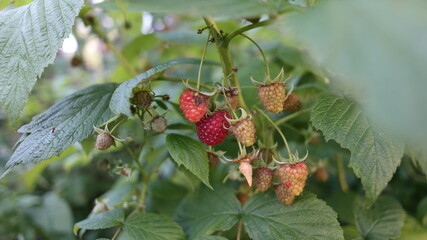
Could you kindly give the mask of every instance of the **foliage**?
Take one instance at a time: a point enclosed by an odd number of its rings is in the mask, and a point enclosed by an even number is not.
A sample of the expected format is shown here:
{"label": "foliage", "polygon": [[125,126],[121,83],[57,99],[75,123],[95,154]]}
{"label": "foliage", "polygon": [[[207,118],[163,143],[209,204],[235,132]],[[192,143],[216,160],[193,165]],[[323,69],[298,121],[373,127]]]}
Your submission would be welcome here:
{"label": "foliage", "polygon": [[[194,0],[113,0],[94,4],[90,1],[28,0],[9,0],[0,2],[0,220],[0,236],[4,239],[191,239],[196,240],[259,239],[422,239],[427,233],[426,131],[423,125],[427,117],[424,105],[427,73],[423,65],[427,60],[425,3],[416,1],[399,2],[395,1],[235,0],[202,1]],[[216,124],[214,128],[231,132],[243,120],[255,126],[257,142],[245,148],[231,133],[221,144],[213,146],[204,145],[198,138],[214,138],[215,130],[204,132],[187,120],[180,108],[180,95],[185,87],[194,90],[186,101],[190,108],[209,103],[206,118],[219,109],[229,111],[231,127]],[[259,176],[253,174],[261,165],[276,171],[269,190],[262,192],[250,184]],[[286,164],[290,170],[298,161],[306,161],[310,176],[295,169],[293,182],[278,174],[281,165]],[[292,94],[292,107],[274,115],[265,109],[262,103],[275,100],[281,106]],[[98,133],[106,133],[115,140],[105,152],[94,148]],[[272,83],[270,92],[286,92],[284,96],[258,96],[258,88]],[[300,184],[305,189],[301,194],[290,191],[290,184]],[[254,132],[238,128],[243,139]]]}

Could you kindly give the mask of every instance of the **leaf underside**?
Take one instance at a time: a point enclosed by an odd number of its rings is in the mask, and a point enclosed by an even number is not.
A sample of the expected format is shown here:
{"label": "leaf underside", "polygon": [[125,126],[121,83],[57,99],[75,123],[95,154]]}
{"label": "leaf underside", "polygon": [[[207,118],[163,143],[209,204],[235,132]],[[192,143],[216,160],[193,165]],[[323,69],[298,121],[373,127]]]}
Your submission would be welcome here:
{"label": "leaf underside", "polygon": [[58,102],[48,109],[45,113],[35,116],[30,123],[21,127],[18,131],[27,135],[17,148],[6,165],[6,169],[10,169],[19,164],[36,163],[50,158],[60,153],[73,144],[86,138],[93,133],[93,126],[100,126],[115,115],[109,109],[110,98],[118,85],[111,83],[109,84],[95,85],[75,93]]}
{"label": "leaf underside", "polygon": [[0,12],[0,107],[8,114],[12,122],[16,122],[26,103],[29,95],[37,79],[46,67],[54,61],[57,52],[65,38],[69,36],[74,20],[83,4],[83,0],[37,0],[27,5],[17,8],[7,9]]}

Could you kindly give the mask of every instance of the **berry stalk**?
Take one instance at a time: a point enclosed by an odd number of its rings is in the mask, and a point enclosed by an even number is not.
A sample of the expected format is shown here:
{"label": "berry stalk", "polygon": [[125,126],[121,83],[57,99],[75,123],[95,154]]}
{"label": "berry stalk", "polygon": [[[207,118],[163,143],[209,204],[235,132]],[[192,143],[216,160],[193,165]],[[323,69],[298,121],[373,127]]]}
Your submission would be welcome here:
{"label": "berry stalk", "polygon": [[290,157],[291,162],[293,162],[293,156],[287,141],[284,135],[278,126],[269,118],[267,114],[262,111],[262,110],[255,106],[253,107],[259,112],[270,122],[272,126],[276,128],[277,132],[278,131],[282,138],[286,147],[288,153],[289,159]]}

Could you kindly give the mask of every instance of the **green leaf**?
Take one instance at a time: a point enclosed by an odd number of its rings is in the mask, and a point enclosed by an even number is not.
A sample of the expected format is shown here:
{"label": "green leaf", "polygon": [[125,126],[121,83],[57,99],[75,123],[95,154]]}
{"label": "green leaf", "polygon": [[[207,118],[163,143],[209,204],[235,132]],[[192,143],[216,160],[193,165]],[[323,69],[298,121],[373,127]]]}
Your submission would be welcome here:
{"label": "green leaf", "polygon": [[205,237],[201,237],[194,240],[228,240],[227,238],[220,236],[203,236]]}
{"label": "green leaf", "polygon": [[126,115],[132,119],[132,114],[130,110],[130,98],[133,97],[132,93],[132,89],[136,87],[140,82],[144,81],[148,81],[148,78],[173,66],[180,64],[200,64],[200,60],[192,58],[179,58],[157,66],[152,68],[145,72],[140,74],[136,77],[129,80],[121,84],[115,91],[111,100],[110,107],[112,111],[116,114],[122,114]]}
{"label": "green leaf", "polygon": [[14,122],[18,119],[28,99],[29,94],[37,79],[46,67],[54,61],[57,52],[65,38],[69,36],[74,20],[83,4],[82,0],[78,1],[74,0],[36,0],[28,5],[17,8],[6,9],[0,12],[0,58],[0,106],[5,112],[9,114],[11,121]]}
{"label": "green leaf", "polygon": [[398,239],[399,240],[414,240],[427,239],[427,228],[423,227],[416,219],[411,216],[406,216],[404,224],[401,230],[401,234]]}
{"label": "green leaf", "polygon": [[[210,1],[202,0],[204,1],[196,0],[174,0],[173,4],[168,0],[147,0],[143,1],[133,0],[126,0],[129,3],[127,11],[143,11],[159,13],[172,13],[197,16],[204,16],[206,15],[218,17],[228,17],[237,18],[258,16],[264,14],[271,14],[289,7],[291,6],[287,1],[279,0],[260,1],[258,0],[222,0]],[[106,1],[108,2],[94,5],[96,6],[112,10],[119,10],[119,8],[115,5],[113,1]]]}
{"label": "green leaf", "polygon": [[312,194],[306,194],[302,197],[298,199],[290,206],[286,206],[280,203],[274,197],[267,197],[262,194],[257,194],[248,200],[242,209],[243,215],[242,220],[245,224],[245,228],[251,238],[255,240],[298,239],[326,239],[330,240],[335,239],[343,239],[343,232],[337,220],[337,214],[324,202],[318,199]]}
{"label": "green leaf", "polygon": [[137,213],[129,216],[124,223],[123,228],[124,231],[130,239],[137,240],[143,239],[158,240],[177,240],[186,239],[183,231],[179,225],[171,220],[167,217],[155,214],[149,213]]}
{"label": "green leaf", "polygon": [[170,181],[162,180],[157,180],[153,181],[150,181],[148,188],[148,197],[146,201],[147,211],[153,212],[154,211],[163,215],[173,216],[173,214],[183,198],[187,195],[188,191],[185,187],[181,186]]}
{"label": "green leaf", "polygon": [[377,201],[373,204],[371,208],[367,209],[366,206],[366,202],[362,201],[358,201],[355,205],[354,211],[356,223],[357,228],[364,239],[396,239],[400,234],[400,230],[403,225],[405,217],[405,213],[398,201],[390,197],[379,197]]}
{"label": "green leaf", "polygon": [[125,218],[124,210],[122,209],[115,209],[104,212],[103,212],[93,215],[90,217],[75,224],[80,228],[93,230],[110,228],[121,224],[124,222]]}
{"label": "green leaf", "polygon": [[175,220],[184,228],[190,240],[212,234],[216,231],[223,231],[231,229],[237,222],[240,211],[240,204],[232,191],[222,185],[214,185],[214,191],[205,187],[201,187],[195,192],[188,196],[181,204],[177,210]]}
{"label": "green leaf", "polygon": [[59,154],[73,144],[86,138],[93,133],[93,126],[100,126],[115,115],[108,108],[113,91],[116,89],[116,84],[105,84],[93,86],[75,93],[58,102],[48,109],[45,113],[35,116],[30,123],[17,130],[22,133],[29,134],[20,144],[7,163],[5,167],[9,170],[19,164],[36,163]]}
{"label": "green leaf", "polygon": [[368,198],[372,203],[386,186],[391,179],[398,165],[403,154],[403,144],[395,141],[377,127],[371,124],[356,104],[350,100],[334,96],[321,96],[318,100],[311,113],[311,121],[314,127],[322,131],[327,140],[333,139],[343,147],[349,149],[351,153],[350,165],[353,169],[356,175],[361,179]]}
{"label": "green leaf", "polygon": [[178,166],[182,165],[202,181],[206,186],[211,187],[209,180],[209,170],[207,153],[202,143],[196,141],[189,137],[181,135],[175,134],[169,134],[166,139],[167,148],[171,156]]}
{"label": "green leaf", "polygon": [[371,119],[391,130],[413,143],[421,142],[424,149],[427,145],[427,129],[424,125],[427,121],[427,109],[425,105],[427,98],[425,91],[427,87],[427,69],[424,65],[427,61],[427,50],[425,46],[427,37],[427,1],[411,0],[405,1],[404,8],[395,1],[384,0],[370,1],[323,1],[314,8],[302,13],[289,15],[283,19],[283,25],[280,27],[287,37],[293,36],[298,44],[323,68],[334,86],[343,88],[346,92],[350,92],[358,95],[358,99],[366,103],[364,108]]}
{"label": "green leaf", "polygon": [[42,205],[28,210],[24,209],[35,223],[43,229],[43,230],[52,234],[71,234],[72,224],[72,214],[71,209],[66,201],[53,192],[48,192],[43,196],[43,200]]}

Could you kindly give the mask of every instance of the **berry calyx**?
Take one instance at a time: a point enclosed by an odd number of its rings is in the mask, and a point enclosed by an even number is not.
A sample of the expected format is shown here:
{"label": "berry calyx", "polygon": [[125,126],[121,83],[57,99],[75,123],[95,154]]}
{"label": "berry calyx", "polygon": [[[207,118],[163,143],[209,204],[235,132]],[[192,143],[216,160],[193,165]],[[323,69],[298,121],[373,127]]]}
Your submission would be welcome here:
{"label": "berry calyx", "polygon": [[215,111],[211,116],[205,116],[196,123],[197,134],[200,140],[207,145],[212,146],[221,143],[227,136],[229,132],[228,129],[230,125],[226,118],[231,118],[230,114],[225,110]]}
{"label": "berry calyx", "polygon": [[257,168],[255,171],[255,176],[254,180],[256,188],[262,192],[263,192],[269,189],[271,185],[274,174],[273,170],[272,170],[267,167],[262,166],[262,167]]}
{"label": "berry calyx", "polygon": [[297,196],[299,196],[302,192],[304,188],[308,175],[308,168],[305,162],[304,161],[302,162],[298,162],[294,164],[289,163],[281,165],[278,169],[278,174],[280,178],[283,185],[293,194]]}
{"label": "berry calyx", "polygon": [[293,94],[295,93],[290,93],[287,97],[285,101],[283,103],[283,109],[291,112],[295,112],[300,110],[301,108],[301,102],[297,95]]}
{"label": "berry calyx", "polygon": [[96,149],[101,150],[106,150],[112,146],[113,144],[114,146],[114,140],[112,136],[108,133],[107,132],[103,132],[99,134],[98,135],[96,139],[95,145]]}
{"label": "berry calyx", "polygon": [[180,108],[183,112],[186,118],[191,122],[197,122],[207,113],[210,101],[209,96],[205,95],[200,92],[192,90],[188,88],[187,89],[186,88],[182,94],[181,94],[179,102]]}

